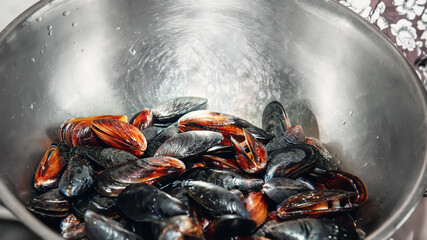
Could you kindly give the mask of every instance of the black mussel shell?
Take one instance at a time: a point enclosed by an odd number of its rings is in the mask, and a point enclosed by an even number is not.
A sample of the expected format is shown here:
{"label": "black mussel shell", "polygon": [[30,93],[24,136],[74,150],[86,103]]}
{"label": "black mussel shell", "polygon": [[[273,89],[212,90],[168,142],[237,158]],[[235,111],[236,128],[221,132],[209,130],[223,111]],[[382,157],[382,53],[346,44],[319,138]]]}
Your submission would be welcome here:
{"label": "black mussel shell", "polygon": [[276,203],[279,203],[290,196],[291,196],[300,192],[312,190],[311,186],[301,181],[291,179],[282,177],[276,177],[271,179],[263,185],[262,190],[264,194],[265,194]]}
{"label": "black mussel shell", "polygon": [[301,126],[297,125],[288,129],[280,135],[279,135],[266,144],[265,149],[269,152],[286,147],[293,144],[301,144],[305,143],[305,137],[304,132]]}
{"label": "black mussel shell", "polygon": [[301,219],[289,221],[282,222],[274,225],[269,226],[266,230],[266,236],[273,240],[292,239],[325,239],[348,240],[359,239],[356,232],[343,227],[333,222],[323,219]]}
{"label": "black mussel shell", "polygon": [[311,169],[315,167],[315,165],[318,160],[320,155],[317,149],[309,145],[303,144],[296,144],[274,151],[269,155],[269,159],[267,165],[265,176],[265,181],[267,181],[274,177],[285,177],[293,179],[297,178],[302,174]]}
{"label": "black mussel shell", "polygon": [[56,217],[61,218],[65,217],[69,214],[70,206],[70,202],[60,194],[59,190],[57,189],[52,189],[35,197],[28,202],[26,206],[28,210],[40,216],[47,217]]}
{"label": "black mussel shell", "polygon": [[145,184],[134,184],[136,185],[131,185],[121,192],[118,197],[118,205],[120,209],[126,216],[135,221],[143,221],[162,220],[166,218],[189,213],[189,210],[184,206],[182,202],[175,198],[151,185]]}
{"label": "black mussel shell", "polygon": [[291,123],[288,115],[285,109],[281,103],[277,101],[271,101],[265,108],[262,115],[262,128],[267,132],[273,135],[274,136],[278,136],[282,134],[284,132],[291,127]]}
{"label": "black mussel shell", "polygon": [[151,141],[157,136],[158,132],[158,131],[156,127],[150,127],[148,128],[147,128],[141,131],[145,137],[148,143],[149,142]]}
{"label": "black mussel shell", "polygon": [[134,155],[126,151],[115,148],[88,148],[86,152],[89,159],[101,166],[105,168],[110,168],[118,166],[137,159]]}
{"label": "black mussel shell", "polygon": [[172,124],[159,133],[149,142],[148,143],[147,148],[144,154],[144,157],[149,157],[154,156],[155,153],[160,146],[168,139],[178,134],[179,132],[177,123],[173,124]]}
{"label": "black mussel shell", "polygon": [[228,190],[237,189],[241,191],[246,194],[250,192],[260,190],[264,183],[263,179],[252,177],[243,173],[236,171],[221,169],[214,169],[202,167],[188,170],[184,175],[183,178],[199,181],[203,181],[211,183],[222,187]]}
{"label": "black mussel shell", "polygon": [[72,201],[71,206],[73,211],[79,218],[83,219],[86,211],[90,210],[107,217],[112,218],[119,218],[119,210],[117,204],[117,199],[103,196],[96,194],[91,194],[82,196]]}
{"label": "black mussel shell", "polygon": [[241,237],[250,236],[256,227],[256,223],[252,220],[235,215],[222,215],[217,219],[213,220],[205,229],[205,235],[207,240],[226,239],[230,239],[237,236]]}
{"label": "black mussel shell", "polygon": [[154,115],[154,124],[161,123],[168,123],[173,122],[177,120],[182,116],[189,112],[197,110],[206,109],[208,100],[204,98],[196,97],[180,97],[171,99],[159,105],[152,108],[153,115]]}
{"label": "black mussel shell", "polygon": [[62,194],[67,197],[73,197],[81,195],[85,192],[92,186],[94,179],[94,172],[91,166],[87,160],[77,155],[71,157],[70,161],[59,182],[59,189]]}
{"label": "black mussel shell", "polygon": [[89,210],[85,212],[85,217],[86,229],[87,237],[91,240],[134,240],[142,240],[142,238],[134,233],[126,229],[118,222]]}
{"label": "black mussel shell", "polygon": [[203,207],[211,212],[215,216],[219,216],[228,214],[237,215],[244,218],[250,219],[250,216],[243,203],[239,198],[224,188],[207,182],[190,180],[184,180],[182,183],[183,186],[192,199],[194,200]]}
{"label": "black mussel shell", "polygon": [[177,158],[181,159],[197,155],[204,152],[214,146],[220,143],[223,139],[222,134],[217,132],[211,131],[199,130],[201,131],[193,131],[181,133],[174,136],[165,141],[158,149],[155,154],[155,156],[168,156]]}

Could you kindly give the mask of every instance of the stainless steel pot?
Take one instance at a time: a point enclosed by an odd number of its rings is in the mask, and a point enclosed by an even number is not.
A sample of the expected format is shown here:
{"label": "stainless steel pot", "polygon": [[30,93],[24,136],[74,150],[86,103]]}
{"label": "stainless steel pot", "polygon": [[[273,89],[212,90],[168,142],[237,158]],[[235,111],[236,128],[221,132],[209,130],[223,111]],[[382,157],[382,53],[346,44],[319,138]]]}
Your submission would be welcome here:
{"label": "stainless steel pot", "polygon": [[307,135],[318,137],[325,143],[343,169],[358,175],[366,182],[369,190],[369,202],[356,213],[359,223],[370,239],[384,239],[396,230],[413,210],[426,189],[427,101],[426,95],[416,75],[404,58],[383,35],[356,15],[332,1],[286,0],[163,0],[56,0],[39,2],[17,18],[0,34],[0,157],[0,200],[30,228],[41,236],[49,239],[59,237],[25,209],[24,204],[32,193],[31,183],[36,165],[51,141],[56,141],[56,129],[66,118],[100,114],[125,113],[130,116],[141,108],[150,107],[169,98],[186,95],[202,96],[209,99],[209,109],[235,114],[259,125],[262,110],[269,101],[279,100],[289,109],[293,123],[303,125]]}

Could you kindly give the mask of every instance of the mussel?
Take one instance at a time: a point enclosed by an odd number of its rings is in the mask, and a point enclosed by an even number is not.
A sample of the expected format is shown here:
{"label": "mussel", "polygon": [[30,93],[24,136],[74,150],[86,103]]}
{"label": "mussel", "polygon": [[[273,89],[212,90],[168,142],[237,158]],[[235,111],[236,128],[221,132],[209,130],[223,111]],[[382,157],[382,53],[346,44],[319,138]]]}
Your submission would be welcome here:
{"label": "mussel", "polygon": [[140,236],[126,229],[118,222],[89,210],[85,214],[86,231],[87,235],[90,240],[143,240]]}
{"label": "mussel", "polygon": [[309,145],[301,144],[296,145],[291,145],[287,147],[279,149],[269,154],[269,160],[266,169],[265,177],[265,181],[267,181],[274,177],[285,177],[289,178],[294,179],[298,177],[302,174],[311,169],[315,167],[315,164],[318,160],[320,155],[317,149]]}
{"label": "mussel", "polygon": [[282,177],[276,177],[271,179],[264,184],[262,188],[262,192],[275,202],[278,203],[282,202],[285,199],[291,196],[301,192],[307,191],[314,190],[311,186],[301,181],[291,179]]}
{"label": "mussel", "polygon": [[103,142],[109,146],[124,150],[129,152],[137,156],[142,156],[147,146],[147,142],[144,136],[140,131],[140,130],[132,125],[122,121],[111,119],[96,119],[92,121],[91,129],[95,132],[96,136],[100,138]]}
{"label": "mussel", "polygon": [[95,181],[95,188],[101,195],[112,197],[116,196],[125,188],[130,184],[143,183],[153,183],[163,179],[173,179],[182,174],[185,170],[185,164],[181,161],[175,158],[162,156],[148,158],[135,160],[114,168],[106,169],[100,173],[98,175]]}
{"label": "mussel", "polygon": [[135,221],[142,221],[163,220],[170,217],[188,214],[189,210],[177,199],[149,184],[141,183],[143,184],[137,184],[131,185],[121,192],[118,197],[118,205],[121,210],[126,216]]}
{"label": "mussel", "polygon": [[305,138],[303,130],[301,126],[297,125],[288,129],[280,135],[279,135],[266,144],[266,148],[268,152],[272,152],[272,151],[286,147],[292,144],[301,144],[305,143]]}
{"label": "mussel", "polygon": [[199,168],[195,168],[187,171],[184,177],[191,180],[202,181],[214,184],[222,187],[228,190],[237,189],[245,193],[246,194],[250,192],[260,190],[265,181],[261,179],[249,176],[237,171],[222,169],[214,169],[201,167]]}
{"label": "mussel", "polygon": [[37,168],[34,178],[34,187],[38,190],[45,190],[54,188],[58,187],[59,180],[68,163],[68,153],[70,149],[68,145],[65,141],[61,141],[58,145],[52,143],[44,155],[42,159]]}
{"label": "mussel", "polygon": [[100,116],[89,117],[83,118],[75,118],[69,119],[62,124],[60,128],[59,133],[60,139],[65,141],[71,146],[82,146],[86,145],[95,146],[104,146],[101,140],[96,137],[94,132],[91,129],[92,121],[96,119],[114,119],[126,122],[128,118],[124,115],[102,115]]}
{"label": "mussel", "polygon": [[338,240],[352,240],[359,239],[356,232],[345,228],[333,222],[327,220],[321,219],[297,219],[299,220],[287,221],[283,222],[273,225],[269,226],[266,230],[266,234],[270,239],[275,240],[291,239],[292,240],[329,240],[333,239]]}
{"label": "mussel", "polygon": [[220,143],[224,139],[221,133],[211,131],[201,130],[199,131],[194,131],[181,133],[174,136],[168,139],[159,147],[154,156],[168,156],[177,158],[181,159],[197,155],[204,152],[214,146]]}
{"label": "mussel", "polygon": [[266,166],[267,162],[267,151],[263,144],[260,142],[251,134],[245,129],[243,131],[244,141],[240,143],[231,136],[230,139],[232,143],[233,148],[235,152],[237,166],[245,172],[250,173],[258,173],[264,170]]}
{"label": "mussel", "polygon": [[196,240],[203,240],[204,238],[203,231],[199,225],[193,219],[186,215],[178,215],[180,216],[171,217],[162,221],[153,221],[151,225],[157,240],[183,240],[187,239]]}
{"label": "mussel", "polygon": [[87,157],[94,162],[104,168],[112,168],[126,163],[137,159],[137,157],[130,153],[116,148],[86,148],[85,152]]}
{"label": "mussel", "polygon": [[89,162],[85,159],[78,155],[75,155],[71,157],[67,167],[62,176],[59,182],[59,189],[62,194],[67,197],[73,197],[81,195],[85,192],[92,186],[94,179],[94,171],[92,167]]}
{"label": "mussel", "polygon": [[226,215],[228,214],[237,215],[244,218],[250,219],[249,214],[244,205],[237,197],[225,189],[219,186],[209,183],[200,181],[188,180],[183,180],[182,185],[190,196],[193,199],[199,204],[216,216]]}
{"label": "mussel", "polygon": [[146,108],[142,110],[133,116],[129,123],[142,131],[143,130],[148,128],[152,126],[153,124],[154,119],[153,118],[153,114],[151,110]]}
{"label": "mussel", "polygon": [[204,98],[196,97],[180,97],[171,99],[156,106],[151,109],[154,115],[155,122],[156,124],[160,123],[171,123],[179,119],[180,117],[189,112],[202,109],[206,109],[208,100]]}
{"label": "mussel", "polygon": [[356,192],[337,190],[313,190],[299,193],[291,196],[286,199],[278,206],[277,215],[281,218],[285,219],[303,216],[320,217],[325,215],[329,215],[345,211],[349,211],[361,206],[360,204],[351,200],[351,197],[357,196]]}
{"label": "mussel", "polygon": [[290,119],[285,109],[281,103],[277,101],[271,101],[265,108],[262,115],[262,128],[274,136],[279,136],[292,126],[291,125]]}
{"label": "mussel", "polygon": [[227,145],[231,145],[230,136],[239,137],[243,138],[243,129],[245,129],[252,134],[255,138],[260,139],[272,139],[273,137],[262,129],[257,127],[245,120],[232,115],[225,114],[216,112],[212,112],[204,110],[197,111],[191,112],[181,117],[178,121],[178,129],[183,132],[195,130],[208,130],[220,132],[224,136],[224,140],[221,144]]}
{"label": "mussel", "polygon": [[61,218],[65,217],[69,214],[70,206],[70,202],[64,197],[60,194],[58,189],[56,188],[50,190],[31,199],[26,205],[27,209],[36,214],[40,216],[46,217]]}

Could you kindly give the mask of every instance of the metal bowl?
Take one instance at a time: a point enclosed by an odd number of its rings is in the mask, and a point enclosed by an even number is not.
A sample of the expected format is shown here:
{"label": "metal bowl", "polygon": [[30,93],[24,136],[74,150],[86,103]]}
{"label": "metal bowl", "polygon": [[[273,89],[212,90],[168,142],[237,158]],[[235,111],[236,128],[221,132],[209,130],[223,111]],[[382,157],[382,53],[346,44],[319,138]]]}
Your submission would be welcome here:
{"label": "metal bowl", "polygon": [[24,204],[32,194],[31,183],[35,168],[49,144],[57,139],[56,128],[69,117],[124,113],[130,116],[139,110],[177,96],[190,95],[209,98],[209,109],[237,115],[259,125],[263,108],[272,100],[279,100],[287,107],[293,123],[302,125],[307,135],[317,137],[324,142],[342,168],[361,177],[367,185],[369,192],[369,202],[355,214],[368,239],[384,239],[392,234],[404,221],[415,207],[426,188],[427,106],[426,95],[414,71],[399,52],[381,33],[350,11],[331,1],[287,0],[163,0],[56,0],[39,2],[21,15],[0,34],[0,157],[0,200],[31,229],[42,237],[51,239],[60,237],[26,210]]}

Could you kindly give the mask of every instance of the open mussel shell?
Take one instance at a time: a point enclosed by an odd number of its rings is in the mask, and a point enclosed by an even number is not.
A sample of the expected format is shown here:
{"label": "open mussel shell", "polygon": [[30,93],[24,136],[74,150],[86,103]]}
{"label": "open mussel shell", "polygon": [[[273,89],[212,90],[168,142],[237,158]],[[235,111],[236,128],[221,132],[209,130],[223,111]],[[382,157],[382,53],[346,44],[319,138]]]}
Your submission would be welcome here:
{"label": "open mussel shell", "polygon": [[257,127],[245,120],[232,115],[225,114],[217,112],[213,112],[204,110],[197,111],[191,112],[181,117],[178,121],[178,127],[181,132],[196,130],[209,130],[219,132],[224,136],[224,141],[221,143],[224,145],[231,145],[230,136],[239,137],[243,138],[243,129],[245,129],[252,134],[255,138],[260,139],[272,139],[273,137],[262,129]]}
{"label": "open mussel shell", "polygon": [[288,129],[280,135],[277,136],[269,142],[265,146],[268,152],[272,152],[272,151],[286,147],[293,144],[301,144],[305,143],[305,139],[304,132],[301,126],[297,125],[292,127]]}
{"label": "open mussel shell", "polygon": [[264,183],[262,179],[257,178],[246,175],[244,173],[237,171],[222,169],[214,169],[201,167],[189,170],[185,173],[183,177],[190,180],[202,181],[214,184],[222,187],[228,190],[237,189],[241,191],[246,194],[250,192],[260,190]]}
{"label": "open mussel shell", "polygon": [[275,202],[280,203],[287,198],[295,194],[306,191],[315,190],[305,183],[300,181],[282,177],[276,177],[271,179],[262,186],[262,192]]}
{"label": "open mussel shell", "polygon": [[265,131],[274,136],[279,136],[292,126],[288,115],[285,109],[281,103],[277,101],[271,101],[265,108],[262,115],[262,127]]}
{"label": "open mussel shell", "polygon": [[167,218],[179,215],[184,215],[189,213],[189,210],[177,199],[151,185],[142,183],[143,184],[137,184],[131,185],[121,192],[118,197],[118,205],[120,209],[126,216],[135,221],[142,221],[163,220]]}
{"label": "open mussel shell", "polygon": [[298,144],[294,145],[291,145],[287,147],[279,149],[269,154],[269,158],[266,169],[265,178],[266,182],[274,177],[285,177],[295,179],[302,174],[315,167],[316,163],[319,159],[320,154],[316,148],[310,145],[302,144]]}
{"label": "open mussel shell", "polygon": [[58,145],[52,143],[44,155],[42,159],[37,168],[34,178],[34,185],[35,189],[43,191],[44,190],[50,189],[58,187],[59,180],[68,163],[68,153],[70,149],[68,145],[65,141],[61,141]]}
{"label": "open mussel shell", "polygon": [[327,171],[329,172],[319,173],[317,177],[316,182],[324,186],[328,189],[339,190],[352,191],[356,193],[356,196],[351,199],[351,202],[361,205],[367,201],[368,197],[368,191],[366,186],[364,182],[358,177],[352,174],[342,171]]}
{"label": "open mussel shell", "polygon": [[250,216],[243,203],[239,198],[224,188],[207,182],[191,180],[183,180],[182,185],[185,189],[191,198],[203,207],[211,212],[215,216],[219,216],[228,214],[237,215],[244,218],[250,219]]}
{"label": "open mussel shell", "polygon": [[61,218],[65,217],[69,214],[70,206],[70,202],[66,199],[60,194],[58,188],[52,189],[33,198],[28,202],[26,206],[28,210],[40,216],[46,217],[50,217]]}
{"label": "open mussel shell", "polygon": [[59,189],[62,194],[67,197],[73,197],[81,195],[89,189],[92,185],[94,181],[94,172],[91,166],[87,160],[78,155],[72,156],[68,165],[63,174],[59,182]]}
{"label": "open mussel shell", "polygon": [[182,116],[189,112],[197,110],[206,109],[208,100],[206,98],[194,97],[180,97],[171,99],[156,106],[151,109],[154,115],[155,123],[171,123],[177,120]]}
{"label": "open mussel shell", "polygon": [[243,130],[244,141],[240,142],[240,143],[232,137],[230,137],[233,149],[234,149],[236,162],[240,169],[247,173],[253,174],[254,173],[258,173],[264,170],[266,166],[267,162],[267,151],[264,145],[260,142],[251,134],[245,129]]}
{"label": "open mussel shell", "polygon": [[236,162],[235,158],[223,158],[218,156],[210,155],[203,155],[202,157],[202,161],[204,165],[204,166],[209,167],[216,168],[227,169],[240,170],[240,169]]}
{"label": "open mussel shell", "polygon": [[153,125],[153,114],[151,110],[147,108],[142,110],[133,116],[129,123],[130,124],[141,130],[147,129]]}
{"label": "open mussel shell", "polygon": [[126,163],[130,161],[136,160],[137,158],[132,154],[123,150],[115,148],[87,148],[86,150],[86,154],[88,158],[97,164],[103,167],[104,168],[112,168]]}
{"label": "open mussel shell", "polygon": [[135,127],[130,124],[118,120],[110,119],[97,119],[92,121],[91,129],[95,132],[96,136],[100,138],[103,142],[109,146],[127,151],[137,156],[142,156],[147,146],[147,142],[144,136],[139,129]]}
{"label": "open mussel shell", "polygon": [[89,210],[85,213],[85,217],[86,229],[87,237],[91,240],[116,240],[118,239],[123,240],[127,239],[128,240],[142,240],[142,238],[136,234],[126,229],[118,222]]}
{"label": "open mussel shell", "polygon": [[336,190],[325,190],[315,190],[303,192],[293,195],[286,199],[279,205],[277,210],[277,214],[280,218],[285,219],[300,216],[321,217],[319,216],[329,215],[340,212],[353,210],[358,207],[360,207],[360,205],[351,201],[351,197],[357,196],[357,193],[348,191]]}
{"label": "open mussel shell", "polygon": [[212,221],[206,228],[205,231],[205,236],[207,240],[228,239],[235,237],[239,237],[250,236],[256,227],[256,222],[250,219],[235,215],[223,215]]}
{"label": "open mussel shell", "polygon": [[173,217],[163,220],[165,221],[153,221],[151,225],[153,230],[154,234],[158,240],[177,240],[181,239],[202,240],[204,239],[203,231],[200,226],[193,219],[186,215],[181,215]]}
{"label": "open mussel shell", "polygon": [[223,139],[222,134],[217,132],[211,131],[201,130],[199,131],[193,131],[181,133],[171,137],[164,142],[158,149],[155,154],[155,156],[168,156],[177,158],[181,159],[186,158],[191,156],[195,156],[206,151],[212,147],[220,143]]}
{"label": "open mussel shell", "polygon": [[266,236],[273,240],[294,239],[305,239],[310,240],[321,239],[348,240],[355,240],[359,238],[356,232],[351,229],[344,228],[336,223],[323,219],[314,219],[306,218],[278,223],[270,226],[265,230]]}

